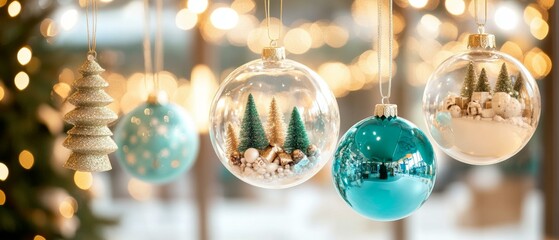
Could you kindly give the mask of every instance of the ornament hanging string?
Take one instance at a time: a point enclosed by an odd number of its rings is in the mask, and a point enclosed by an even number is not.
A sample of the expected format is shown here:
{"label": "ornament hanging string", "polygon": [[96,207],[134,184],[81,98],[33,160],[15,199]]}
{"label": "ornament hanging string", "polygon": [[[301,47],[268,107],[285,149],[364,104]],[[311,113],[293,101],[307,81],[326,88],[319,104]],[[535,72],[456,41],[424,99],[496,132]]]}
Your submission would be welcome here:
{"label": "ornament hanging string", "polygon": [[144,37],[143,46],[144,54],[145,76],[145,86],[147,90],[148,88],[147,80],[149,75],[153,76],[153,81],[154,91],[159,91],[159,74],[162,70],[163,66],[163,58],[162,15],[162,0],[156,0],[156,25],[155,48],[155,72],[153,69],[152,57],[151,52],[151,46],[150,11],[150,7],[149,0],[144,0],[144,12],[145,16],[144,21]]}
{"label": "ornament hanging string", "polygon": [[[478,27],[478,33],[481,34],[485,33],[485,26],[487,19],[487,11],[488,5],[487,0],[482,0],[480,1],[483,1],[483,9],[482,7],[483,12],[482,16],[480,16],[479,9],[479,2],[480,0],[474,0],[474,10],[475,20]],[[481,20],[480,17],[483,17]]]}
{"label": "ornament hanging string", "polygon": [[270,46],[275,47],[276,47],[280,38],[282,34],[282,28],[283,22],[282,18],[283,12],[283,0],[280,0],[280,7],[279,20],[278,33],[277,37],[273,37],[271,33],[271,27],[270,0],[264,0],[265,15],[267,27],[267,31],[268,37],[270,41]]}
{"label": "ornament hanging string", "polygon": [[[88,55],[90,55],[94,58],[96,58],[96,42],[97,20],[97,5],[96,0],[91,0],[91,4],[90,3],[90,0],[86,0],[86,7],[85,11],[86,19],[86,29],[87,33],[88,51]],[[90,23],[89,10],[90,12],[90,5],[91,5],[91,24]]]}
{"label": "ornament hanging string", "polygon": [[377,56],[378,64],[377,62],[378,70],[378,77],[380,94],[382,98],[382,104],[387,104],[391,103],[389,99],[391,95],[392,77],[392,61],[393,39],[393,13],[392,15],[393,7],[393,0],[388,0],[389,4],[388,6],[389,10],[388,35],[388,62],[387,60],[388,68],[388,85],[387,94],[384,94],[383,88],[382,73],[382,36],[383,38],[382,30],[383,32],[382,24],[383,20],[382,15],[382,0],[377,0],[378,6],[378,43],[378,49]]}

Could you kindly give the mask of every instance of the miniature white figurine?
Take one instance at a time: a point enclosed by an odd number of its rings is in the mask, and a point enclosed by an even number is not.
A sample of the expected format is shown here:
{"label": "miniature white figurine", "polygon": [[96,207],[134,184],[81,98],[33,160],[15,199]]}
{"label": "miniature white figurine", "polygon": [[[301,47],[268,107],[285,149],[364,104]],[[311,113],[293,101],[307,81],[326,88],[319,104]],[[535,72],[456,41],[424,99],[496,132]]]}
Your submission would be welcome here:
{"label": "miniature white figurine", "polygon": [[468,104],[468,106],[467,111],[468,115],[472,116],[476,116],[481,114],[481,106],[478,102],[474,101],[473,101]]}
{"label": "miniature white figurine", "polygon": [[454,118],[458,118],[462,116],[461,112],[461,108],[457,105],[453,105],[449,107],[449,111],[452,117]]}

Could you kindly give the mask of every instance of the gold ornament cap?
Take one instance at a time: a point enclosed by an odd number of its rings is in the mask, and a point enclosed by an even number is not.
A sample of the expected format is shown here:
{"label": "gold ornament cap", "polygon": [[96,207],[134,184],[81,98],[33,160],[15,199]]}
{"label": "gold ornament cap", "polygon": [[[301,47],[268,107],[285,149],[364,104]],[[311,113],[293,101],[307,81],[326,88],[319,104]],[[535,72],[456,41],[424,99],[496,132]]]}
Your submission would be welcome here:
{"label": "gold ornament cap", "polygon": [[263,61],[276,62],[283,60],[286,58],[285,49],[284,47],[264,47],[262,51],[262,59]]}
{"label": "gold ornament cap", "polygon": [[148,96],[147,103],[152,104],[164,104],[168,102],[168,95],[163,91],[152,91]]}
{"label": "gold ornament cap", "polygon": [[397,117],[397,105],[395,104],[377,104],[376,106],[375,104],[374,115],[376,117],[387,117],[385,118],[393,117]]}
{"label": "gold ornament cap", "polygon": [[468,48],[471,49],[495,49],[496,47],[495,35],[491,34],[483,33],[479,33],[477,34],[473,34],[469,35],[468,42]]}

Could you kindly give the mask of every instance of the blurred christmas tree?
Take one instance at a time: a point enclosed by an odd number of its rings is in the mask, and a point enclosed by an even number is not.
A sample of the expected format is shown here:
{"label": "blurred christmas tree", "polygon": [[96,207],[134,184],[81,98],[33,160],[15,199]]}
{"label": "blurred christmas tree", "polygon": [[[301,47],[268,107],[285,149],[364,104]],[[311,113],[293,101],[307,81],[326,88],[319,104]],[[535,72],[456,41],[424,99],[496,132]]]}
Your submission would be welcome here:
{"label": "blurred christmas tree", "polygon": [[45,38],[41,36],[40,25],[52,12],[55,8],[56,1],[39,1],[21,0],[19,1],[0,1],[0,170],[0,239],[101,239],[100,228],[109,222],[95,216],[90,209],[90,193],[79,189],[73,182],[73,171],[62,169],[61,164],[52,162],[54,136],[62,133],[63,125],[60,115],[51,99],[51,90],[56,80],[64,58],[48,44]]}

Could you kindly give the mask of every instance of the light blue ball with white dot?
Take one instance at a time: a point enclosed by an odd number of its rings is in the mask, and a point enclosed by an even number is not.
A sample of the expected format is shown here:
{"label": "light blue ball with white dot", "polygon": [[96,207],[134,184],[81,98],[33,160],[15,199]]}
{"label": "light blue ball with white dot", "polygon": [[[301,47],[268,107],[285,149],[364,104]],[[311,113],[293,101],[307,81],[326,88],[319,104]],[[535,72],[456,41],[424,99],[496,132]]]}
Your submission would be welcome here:
{"label": "light blue ball with white dot", "polygon": [[199,143],[196,126],[184,109],[174,104],[146,103],[136,108],[121,119],[116,128],[115,135],[115,141],[119,148],[116,153],[119,162],[126,172],[143,181],[155,183],[162,183],[172,181],[192,166],[198,153]]}

